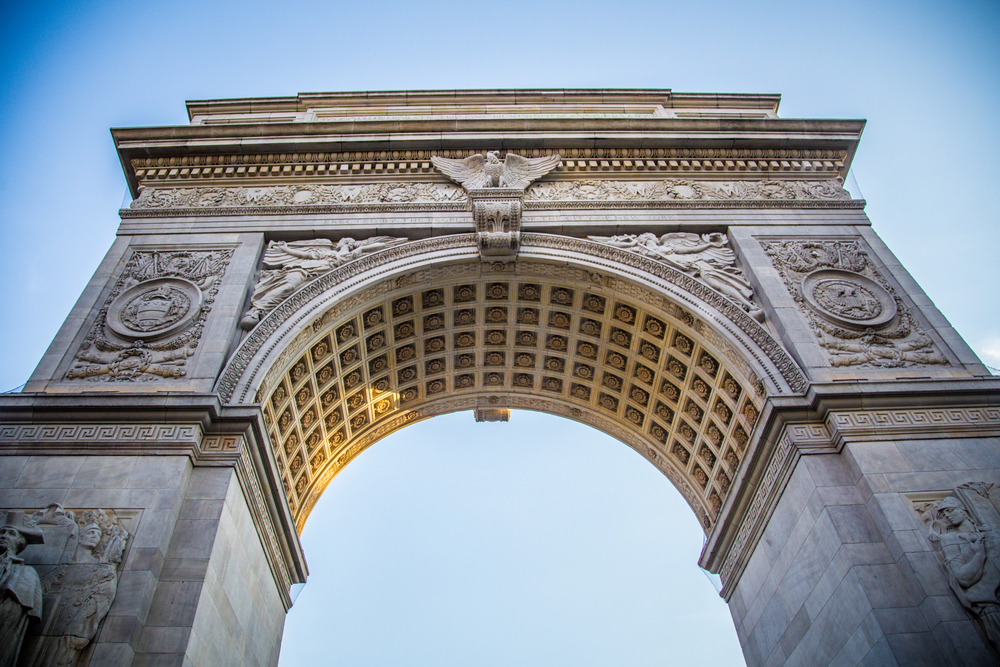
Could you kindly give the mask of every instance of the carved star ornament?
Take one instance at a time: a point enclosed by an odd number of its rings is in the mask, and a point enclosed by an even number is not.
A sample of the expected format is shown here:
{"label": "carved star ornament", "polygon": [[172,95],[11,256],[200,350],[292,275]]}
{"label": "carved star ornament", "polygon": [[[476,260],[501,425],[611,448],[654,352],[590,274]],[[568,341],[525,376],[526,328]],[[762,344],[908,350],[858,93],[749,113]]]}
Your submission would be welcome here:
{"label": "carved star ornament", "polygon": [[557,154],[539,158],[527,158],[511,153],[507,153],[502,163],[496,151],[490,151],[486,155],[478,154],[462,159],[452,159],[432,156],[431,160],[435,167],[455,182],[463,186],[466,190],[482,188],[514,188],[523,189],[558,166],[561,161],[561,155]]}

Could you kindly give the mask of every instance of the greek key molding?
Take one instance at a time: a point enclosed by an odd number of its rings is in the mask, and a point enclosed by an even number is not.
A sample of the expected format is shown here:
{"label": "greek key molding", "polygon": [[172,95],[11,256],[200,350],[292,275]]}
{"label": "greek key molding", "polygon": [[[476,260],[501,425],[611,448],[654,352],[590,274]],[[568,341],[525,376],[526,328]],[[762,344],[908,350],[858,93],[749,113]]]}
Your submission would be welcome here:
{"label": "greek key molding", "polygon": [[85,424],[0,424],[0,444],[21,443],[131,443],[145,444],[152,443],[167,445],[172,444],[198,444],[202,439],[201,425],[165,424]]}

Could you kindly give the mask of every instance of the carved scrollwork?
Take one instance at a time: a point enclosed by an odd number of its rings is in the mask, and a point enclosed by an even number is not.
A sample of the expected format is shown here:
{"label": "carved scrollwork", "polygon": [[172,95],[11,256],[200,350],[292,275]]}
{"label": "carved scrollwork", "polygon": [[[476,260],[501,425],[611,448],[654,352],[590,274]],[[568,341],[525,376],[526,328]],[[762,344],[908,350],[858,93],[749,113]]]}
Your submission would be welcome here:
{"label": "carved scrollwork", "polygon": [[66,378],[109,382],[154,380],[160,378],[178,378],[184,376],[186,359],[194,354],[219,287],[219,282],[232,256],[232,249],[205,251],[138,251],[132,255],[84,341]]}

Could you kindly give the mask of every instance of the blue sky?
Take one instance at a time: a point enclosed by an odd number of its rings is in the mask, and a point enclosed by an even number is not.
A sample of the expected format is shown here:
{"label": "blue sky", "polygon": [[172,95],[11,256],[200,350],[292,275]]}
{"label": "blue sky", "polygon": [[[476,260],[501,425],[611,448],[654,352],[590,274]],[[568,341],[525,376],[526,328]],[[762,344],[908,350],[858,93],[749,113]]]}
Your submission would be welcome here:
{"label": "blue sky", "polygon": [[[518,87],[662,87],[681,91],[782,93],[782,117],[844,117],[869,119],[853,168],[876,230],[986,364],[1000,368],[1000,312],[994,292],[1000,283],[996,206],[1000,135],[1000,5],[993,3],[895,2],[792,3],[552,2],[460,3],[199,3],[4,2],[0,8],[0,240],[6,259],[0,266],[0,331],[7,354],[0,368],[0,390],[24,383],[113,239],[125,185],[108,127],[185,123],[185,99],[289,95],[306,91]],[[304,538],[313,576],[289,620],[290,634],[318,619],[313,635],[335,636],[340,664],[396,665],[403,650],[409,665],[491,664],[464,655],[444,631],[449,619],[484,619],[475,631],[459,623],[460,635],[477,647],[524,647],[518,664],[551,664],[560,650],[581,649],[578,664],[609,664],[608,652],[650,641],[642,656],[618,664],[687,664],[683,656],[735,642],[722,606],[704,612],[706,635],[670,634],[668,615],[715,594],[694,563],[701,539],[676,527],[692,519],[665,478],[656,477],[647,497],[632,496],[654,470],[625,447],[590,431],[571,431],[564,421],[517,415],[510,425],[473,425],[469,414],[412,427],[371,449],[336,479],[310,521]],[[606,503],[607,523],[590,525],[599,483],[612,478],[628,507],[654,510],[637,529],[609,532],[631,520]],[[429,585],[414,591],[387,575],[410,572],[415,549]],[[651,572],[665,572],[703,591],[660,589],[649,597]],[[482,467],[511,469],[489,489],[462,481]],[[566,444],[586,452],[566,468],[548,467]],[[509,542],[521,550],[474,568],[471,554],[485,558]],[[544,601],[511,592],[519,579],[545,591]],[[398,534],[402,522],[411,540],[402,546],[374,539]],[[347,620],[366,617],[375,634],[362,633]],[[610,592],[606,603],[582,596],[589,588]],[[545,611],[547,622],[523,620],[527,609]],[[323,574],[337,571],[332,589],[321,589]],[[327,552],[356,560],[322,563]],[[341,546],[348,544],[371,550],[349,556]],[[555,579],[569,581],[567,589],[544,588]],[[313,663],[287,654],[282,665]],[[436,604],[418,608],[423,595],[432,593]],[[626,602],[621,590],[636,590],[640,596]],[[421,552],[440,544],[439,559]],[[379,629],[379,619],[392,617],[395,625]],[[586,566],[579,552],[597,554]],[[579,505],[592,513],[567,514]],[[449,553],[470,555],[459,564]],[[564,577],[554,564],[571,565]],[[618,549],[627,536],[639,541]],[[537,559],[525,554],[537,543]],[[447,564],[432,575],[435,560]]]}

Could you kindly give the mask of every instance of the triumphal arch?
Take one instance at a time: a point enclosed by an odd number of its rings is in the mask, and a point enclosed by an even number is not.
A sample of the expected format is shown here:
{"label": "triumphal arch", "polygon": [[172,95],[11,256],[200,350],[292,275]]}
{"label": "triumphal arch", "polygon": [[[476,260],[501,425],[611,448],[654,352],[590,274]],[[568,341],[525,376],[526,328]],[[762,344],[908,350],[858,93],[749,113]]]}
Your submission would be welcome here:
{"label": "triumphal arch", "polygon": [[112,130],[132,197],[110,250],[22,393],[0,396],[0,578],[4,665],[275,665],[292,586],[307,577],[298,535],[324,488],[364,449],[416,420],[466,410],[482,421],[507,420],[513,408],[537,410],[586,423],[611,435],[647,459],[681,492],[706,533],[700,565],[719,575],[749,665],[991,665],[1000,652],[1000,386],[875,234],[863,206],[843,188],[864,121],[779,119],[777,95],[676,94],[668,90],[521,90],[308,94],[292,97],[188,102],[190,125]]}

